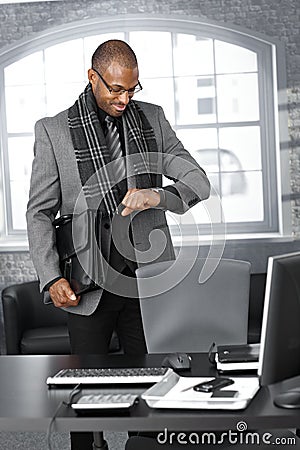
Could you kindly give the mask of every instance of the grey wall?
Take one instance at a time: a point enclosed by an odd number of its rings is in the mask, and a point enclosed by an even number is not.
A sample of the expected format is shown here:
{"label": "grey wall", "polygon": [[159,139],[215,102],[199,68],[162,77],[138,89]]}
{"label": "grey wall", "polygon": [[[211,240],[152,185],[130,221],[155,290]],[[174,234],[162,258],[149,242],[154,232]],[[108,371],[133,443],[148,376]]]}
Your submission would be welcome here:
{"label": "grey wall", "polygon": [[[288,114],[291,184],[291,191],[293,195],[291,215],[292,215],[294,237],[300,237],[300,181],[300,42],[300,5],[299,0],[142,0],[120,1],[116,0],[100,1],[87,0],[75,1],[64,1],[0,5],[0,49],[20,39],[24,39],[49,28],[80,20],[111,15],[141,14],[146,13],[196,16],[201,19],[206,19],[216,22],[226,22],[253,30],[281,40],[285,44],[287,61],[288,101]],[[250,242],[227,242],[225,256],[236,257],[251,260],[253,267],[252,271],[265,271],[267,255],[292,251],[300,247],[299,241],[284,243],[254,241]],[[0,289],[5,285],[32,279],[36,276],[27,252],[15,252],[13,253],[0,253]]]}

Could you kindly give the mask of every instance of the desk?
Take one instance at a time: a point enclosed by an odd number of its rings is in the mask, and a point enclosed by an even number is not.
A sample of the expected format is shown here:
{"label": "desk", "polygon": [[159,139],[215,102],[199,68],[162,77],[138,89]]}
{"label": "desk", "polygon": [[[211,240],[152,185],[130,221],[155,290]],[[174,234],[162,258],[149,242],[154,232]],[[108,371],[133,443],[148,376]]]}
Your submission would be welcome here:
{"label": "desk", "polygon": [[[57,356],[0,356],[0,431],[46,431],[50,421],[60,401],[68,399],[70,389],[49,389],[45,382],[47,376],[52,375],[62,368],[87,367],[129,367],[160,366],[164,355],[148,355],[140,357],[131,357],[123,355],[113,355],[103,356],[91,355],[87,356],[65,355]],[[142,401],[136,406],[128,416],[113,415],[100,417],[77,417],[71,408],[61,407],[54,425],[54,430],[58,432],[112,430],[118,431],[139,430],[156,430],[160,431],[164,429],[185,431],[202,430],[235,429],[238,421],[245,421],[250,429],[300,428],[300,417],[299,410],[291,411],[273,407],[272,398],[283,389],[293,387],[297,382],[300,386],[300,376],[298,380],[294,379],[269,387],[262,388],[250,404],[247,409],[237,412],[217,411],[159,410],[151,409]],[[192,370],[189,376],[215,376],[215,370],[208,362],[206,354],[193,354]]]}

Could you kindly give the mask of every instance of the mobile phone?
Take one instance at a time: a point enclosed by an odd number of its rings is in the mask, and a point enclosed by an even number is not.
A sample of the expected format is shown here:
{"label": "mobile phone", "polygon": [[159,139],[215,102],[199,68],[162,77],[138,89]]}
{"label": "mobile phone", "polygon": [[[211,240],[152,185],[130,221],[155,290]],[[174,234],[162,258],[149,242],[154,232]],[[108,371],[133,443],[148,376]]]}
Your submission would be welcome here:
{"label": "mobile phone", "polygon": [[222,388],[226,386],[228,386],[234,383],[234,381],[229,378],[219,377],[205,382],[203,382],[193,387],[193,391],[194,390],[198,392],[207,392],[205,393],[213,392]]}

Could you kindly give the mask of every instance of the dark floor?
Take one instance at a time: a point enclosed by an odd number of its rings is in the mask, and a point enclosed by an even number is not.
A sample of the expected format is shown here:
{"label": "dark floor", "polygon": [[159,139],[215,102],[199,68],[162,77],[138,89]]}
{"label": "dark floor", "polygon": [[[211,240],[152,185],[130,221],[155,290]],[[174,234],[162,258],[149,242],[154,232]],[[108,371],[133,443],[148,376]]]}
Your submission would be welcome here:
{"label": "dark floor", "polygon": [[[0,432],[0,450],[49,450],[46,433],[42,433],[20,432],[16,433],[6,432]],[[127,433],[107,432],[105,434],[105,438],[108,442],[109,450],[124,450],[127,437]],[[60,434],[54,432],[51,438],[51,450],[69,450],[70,448],[69,433]]]}

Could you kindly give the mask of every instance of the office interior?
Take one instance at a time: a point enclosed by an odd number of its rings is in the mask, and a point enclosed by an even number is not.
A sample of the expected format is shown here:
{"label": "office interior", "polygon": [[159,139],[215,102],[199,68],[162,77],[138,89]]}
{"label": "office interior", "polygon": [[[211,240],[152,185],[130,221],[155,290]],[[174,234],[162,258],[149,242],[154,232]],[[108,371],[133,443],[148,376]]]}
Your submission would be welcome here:
{"label": "office interior", "polygon": [[[259,1],[253,0],[227,1],[215,0],[185,1],[169,0],[145,2],[141,0],[126,2],[116,0],[104,2],[88,1],[0,2],[0,62],[2,69],[1,82],[6,94],[1,101],[2,114],[1,183],[1,202],[2,214],[0,249],[0,290],[12,284],[35,280],[36,276],[26,244],[23,215],[21,219],[23,231],[13,230],[12,208],[13,199],[20,194],[26,198],[26,189],[20,182],[15,189],[9,179],[21,176],[11,174],[18,163],[18,152],[8,162],[11,145],[6,142],[17,135],[13,129],[9,131],[10,114],[7,107],[12,88],[5,79],[5,67],[28,53],[27,48],[36,39],[44,42],[48,32],[55,32],[54,38],[65,29],[70,30],[65,39],[77,38],[79,30],[85,23],[94,35],[107,30],[106,22],[114,18],[116,25],[110,25],[111,32],[120,31],[120,19],[125,30],[156,30],[160,32],[172,31],[173,40],[176,32],[182,33],[182,22],[187,21],[193,23],[192,33],[199,29],[211,39],[220,39],[218,30],[220,26],[225,28],[225,33],[238,32],[234,42],[245,46],[245,36],[251,35],[258,41],[265,39],[276,46],[281,46],[281,56],[276,56],[269,70],[277,72],[272,87],[281,84],[276,93],[275,111],[266,111],[274,120],[274,142],[269,145],[268,161],[273,166],[269,175],[271,184],[273,177],[277,179],[277,193],[268,206],[266,199],[263,212],[259,211],[248,231],[243,226],[243,217],[235,230],[230,228],[235,219],[228,218],[225,231],[221,226],[221,242],[224,246],[223,257],[251,261],[251,274],[258,274],[250,306],[258,326],[263,300],[263,276],[266,272],[268,256],[300,250],[299,177],[299,79],[300,75],[299,20],[299,3],[295,0],[273,2],[269,0]],[[189,236],[183,238],[183,244],[187,256],[194,253],[196,244],[199,249],[199,255],[205,257],[210,247],[209,241],[201,240],[206,231],[200,227],[198,237],[201,242],[191,240]],[[252,182],[248,187],[252,196],[246,197],[244,203],[259,203],[261,192],[259,185]],[[182,99],[192,95],[193,80],[183,76],[184,88],[179,83],[177,89],[182,92]],[[185,113],[192,115],[184,105],[179,113],[178,129],[181,134],[181,124],[197,123],[197,117],[182,117]],[[199,123],[212,122],[212,114],[203,114],[198,105]],[[251,152],[251,148],[247,147],[247,134],[238,137],[243,141],[244,152]],[[216,93],[198,91],[202,97],[214,97]],[[254,117],[253,124],[262,122],[261,106],[258,119]],[[169,107],[166,114],[170,122],[174,121]],[[207,129],[210,134],[212,128],[210,123],[201,135],[200,142]],[[16,66],[12,65],[12,70],[7,72],[6,79],[10,77]],[[261,136],[261,160],[265,158]],[[22,73],[13,73],[14,80],[22,77]],[[211,79],[200,76],[204,83],[211,83]],[[233,184],[236,172],[228,176]],[[218,229],[210,239],[219,238]],[[265,84],[262,89],[267,89],[269,80],[266,76]],[[149,102],[156,91],[150,89]],[[238,209],[242,203],[233,204],[233,209]],[[203,104],[215,99],[203,98]],[[29,132],[20,127],[21,135]],[[262,224],[268,214],[271,218],[266,220],[262,229]],[[213,143],[201,144],[212,148]],[[24,206],[14,209],[25,211]],[[251,121],[246,114],[245,123]],[[221,102],[217,104],[220,115]],[[20,86],[16,86],[16,92],[20,92]],[[215,147],[224,146],[221,141]],[[247,84],[242,85],[242,89],[247,89]],[[215,181],[215,172],[210,180]],[[23,119],[17,114],[18,121]],[[149,65],[155,65],[155,59]],[[247,176],[247,167],[243,167]],[[24,184],[28,183],[28,174]],[[180,29],[176,30],[177,21]],[[149,56],[155,57],[155,52]],[[164,77],[159,82],[164,83]],[[3,346],[3,332],[1,340]]]}
{"label": "office interior", "polygon": [[[228,197],[235,199],[234,191],[225,196],[225,175],[221,168],[216,178],[215,168],[210,170],[214,180],[223,179],[215,189],[226,204],[225,219],[216,218],[218,225],[226,223],[226,227],[216,225],[214,247],[224,245],[222,257],[249,261],[251,265],[250,312],[249,323],[251,330],[250,343],[259,340],[268,257],[300,250],[300,56],[300,6],[298,0],[142,0],[121,1],[117,0],[99,1],[89,0],[0,2],[0,79],[2,95],[0,100],[1,124],[0,159],[1,163],[0,188],[1,227],[0,246],[0,291],[11,285],[36,280],[36,274],[31,261],[21,218],[13,215],[13,197],[25,191],[20,183],[15,187],[11,181],[14,175],[12,168],[19,164],[16,156],[9,158],[13,138],[30,135],[30,130],[9,128],[14,114],[22,121],[17,111],[11,112],[7,106],[13,87],[7,78],[14,71],[5,69],[22,58],[22,50],[27,57],[30,45],[37,52],[36,42],[41,50],[47,47],[47,36],[51,36],[51,46],[64,40],[82,39],[80,32],[83,26],[91,30],[88,35],[123,32],[126,39],[130,33],[147,31],[169,33],[180,42],[180,36],[194,36],[192,45],[197,49],[197,30],[199,29],[198,41],[206,41],[214,48],[215,56],[218,43],[232,43],[254,53],[257,47],[257,58],[255,68],[245,70],[257,83],[259,95],[267,91],[267,98],[247,112],[247,96],[237,105],[243,107],[244,116],[238,121],[233,106],[231,118],[226,118],[226,97],[216,102],[222,79],[224,91],[229,85],[230,71],[199,74],[197,86],[201,91],[196,113],[190,114],[189,105],[174,113],[169,105],[166,113],[171,123],[176,123],[179,134],[185,137],[199,127],[203,136],[206,130],[217,135],[206,146],[218,150],[215,156],[220,164],[221,136],[226,144],[226,130],[253,126],[259,129],[259,155],[254,166],[249,162],[228,170],[231,180],[239,173],[245,174],[242,183],[249,179],[248,190],[252,191],[251,195],[244,197],[244,203],[259,203],[259,209],[251,218],[231,216]],[[196,245],[200,256],[206,257],[211,246],[207,231],[207,220],[198,227],[198,239],[188,233],[181,239],[187,256],[194,254]],[[195,62],[196,71],[174,73],[178,78],[177,91],[182,92],[182,100],[194,95],[191,87],[198,70]],[[238,136],[248,153],[252,151],[246,133]],[[241,83],[240,93],[252,85],[232,77],[230,83]],[[1,313],[1,353],[5,354],[3,318]],[[156,92],[155,83],[150,83],[149,98]],[[160,78],[148,68],[150,81]],[[178,251],[181,245],[175,232],[174,241]],[[170,74],[161,76],[159,82],[164,83]],[[236,210],[243,204],[243,196],[240,203],[232,204]],[[234,145],[233,158],[240,155]],[[14,80],[27,74],[13,74]],[[264,72],[261,79],[258,74],[260,66]],[[16,81],[16,92],[20,90],[20,82]],[[147,65],[156,66],[155,58]],[[160,102],[156,95],[152,102]],[[241,67],[234,72],[243,73]],[[259,177],[251,176],[255,171]],[[192,114],[200,117],[199,122]],[[203,143],[201,150],[207,149]]]}

